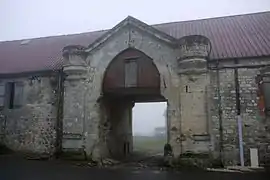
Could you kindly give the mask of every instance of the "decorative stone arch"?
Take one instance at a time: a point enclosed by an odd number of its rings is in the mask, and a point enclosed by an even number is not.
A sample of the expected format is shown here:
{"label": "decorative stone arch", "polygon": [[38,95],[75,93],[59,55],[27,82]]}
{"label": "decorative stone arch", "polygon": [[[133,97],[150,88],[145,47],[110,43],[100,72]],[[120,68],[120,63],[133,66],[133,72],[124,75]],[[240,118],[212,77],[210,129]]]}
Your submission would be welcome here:
{"label": "decorative stone arch", "polygon": [[[138,50],[134,48],[127,48],[116,55],[107,65],[102,77],[102,85],[101,92],[102,94],[100,104],[103,108],[102,114],[105,114],[106,118],[100,119],[101,124],[105,124],[110,126],[114,129],[119,127],[115,127],[113,123],[109,123],[116,121],[114,119],[120,120],[122,122],[120,124],[125,121],[132,122],[131,113],[133,105],[134,107],[134,102],[163,101],[167,100],[162,96],[161,91],[161,79],[160,74],[154,60],[143,52]],[[100,130],[101,134],[104,136],[110,137],[108,141],[104,140],[105,146],[109,146],[108,150],[112,157],[121,157],[121,147],[125,147],[124,150],[128,149],[132,149],[132,138],[126,130],[130,129],[132,128],[127,126],[121,130],[124,135],[117,137],[112,131]],[[136,80],[135,84],[125,84],[126,80],[126,74],[125,69],[126,63],[134,62],[135,59],[136,65]],[[117,107],[114,105],[117,101]],[[128,144],[126,148],[125,142]],[[118,129],[115,131],[119,133]],[[118,124],[117,126],[123,126]]]}
{"label": "decorative stone arch", "polygon": [[[174,138],[180,136],[180,127],[179,90],[179,78],[176,69],[173,64],[176,58],[176,54],[174,54],[174,49],[161,42],[155,42],[156,40],[151,37],[151,41],[159,45],[152,47],[146,47],[134,44],[129,46],[123,41],[115,41],[109,40],[102,47],[89,52],[87,57],[79,55],[81,50],[69,53],[69,58],[76,58],[80,63],[74,66],[68,59],[69,64],[65,66],[64,70],[66,74],[69,74],[65,84],[67,84],[68,88],[66,95],[69,99],[65,100],[64,111],[64,130],[68,133],[81,134],[85,139],[80,146],[84,147],[87,154],[94,157],[104,156],[108,156],[104,139],[106,135],[104,128],[107,125],[106,120],[108,117],[102,91],[103,80],[107,69],[112,61],[120,54],[128,49],[136,49],[136,51],[140,52],[150,59],[151,59],[160,75],[159,80],[159,86],[160,94],[168,104],[168,135],[169,143],[172,145],[174,153],[177,157],[180,153],[180,143]],[[76,116],[80,115],[76,122],[79,127],[83,127],[81,131],[75,129],[73,124],[70,128],[69,126],[69,121],[73,119],[74,112],[69,111],[73,102],[74,105],[79,104]],[[177,128],[172,130],[170,128],[170,124],[174,124]],[[126,36],[122,31],[123,35],[118,35],[119,40],[123,38],[120,36]],[[70,83],[76,84],[78,85],[72,87]],[[66,141],[70,141],[70,136],[67,136],[68,140]],[[72,92],[73,94],[69,96]]]}
{"label": "decorative stone arch", "polygon": [[[194,134],[195,135],[204,133],[205,129],[200,129],[200,124],[205,124],[207,116],[205,109],[206,100],[205,95],[205,89],[209,82],[206,65],[209,52],[209,42],[206,38],[199,36],[192,36],[184,37],[178,41],[177,47],[158,38],[154,32],[146,32],[128,23],[111,34],[104,35],[103,40],[94,43],[95,48],[84,48],[76,47],[66,53],[66,64],[64,68],[65,75],[68,75],[64,83],[66,87],[64,105],[64,116],[63,120],[64,128],[64,133],[79,134],[84,137],[84,141],[78,140],[78,147],[84,147],[87,154],[93,157],[103,156],[104,145],[104,130],[107,117],[106,112],[106,108],[103,102],[104,96],[102,89],[103,85],[103,80],[106,75],[106,71],[117,56],[129,48],[135,49],[152,59],[160,75],[159,79],[160,94],[168,101],[168,109],[167,116],[169,123],[169,142],[172,146],[173,152],[176,157],[183,152],[197,149],[194,144],[192,139]],[[184,89],[191,86],[196,88],[195,94],[199,97],[199,101],[195,99],[187,98],[187,93]],[[183,114],[183,112],[189,112],[190,108],[197,109],[199,108],[203,117],[190,113]],[[207,142],[202,150],[207,152],[208,148]],[[193,128],[195,133],[190,135],[188,130]],[[193,124],[189,121],[195,119],[199,121]],[[189,75],[196,76],[196,78],[191,79]],[[68,125],[73,121],[71,126]],[[188,95],[193,97],[191,93]]]}
{"label": "decorative stone arch", "polygon": [[[103,81],[106,75],[106,72],[114,60],[116,58],[122,53],[131,49],[135,50],[142,53],[143,54],[150,59],[151,59],[157,71],[158,71],[160,80],[159,79],[160,90],[160,94],[167,100],[170,98],[175,98],[171,96],[170,97],[171,91],[173,91],[179,85],[179,81],[177,72],[176,67],[172,67],[175,65],[172,65],[170,61],[166,62],[166,64],[159,61],[154,57],[150,55],[148,51],[140,47],[131,47],[125,46],[111,53],[110,54],[110,58],[108,57],[104,57],[104,59],[100,60],[96,57],[92,57],[99,53],[93,52],[91,53],[86,60],[86,62],[90,64],[90,68],[92,68],[94,72],[92,72],[93,75],[92,80],[93,78],[92,83],[96,85],[95,86],[92,90],[92,94],[91,95],[94,99],[93,95],[94,96],[98,98],[103,96]],[[98,55],[96,56],[100,56],[102,55]]]}

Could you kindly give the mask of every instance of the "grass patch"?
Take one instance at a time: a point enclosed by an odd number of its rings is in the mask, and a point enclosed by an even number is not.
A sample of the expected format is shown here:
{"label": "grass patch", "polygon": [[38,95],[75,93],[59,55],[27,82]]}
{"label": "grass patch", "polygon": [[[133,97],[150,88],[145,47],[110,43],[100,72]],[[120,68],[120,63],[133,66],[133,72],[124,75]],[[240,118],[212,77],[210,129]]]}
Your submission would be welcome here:
{"label": "grass patch", "polygon": [[142,136],[133,136],[133,147],[135,151],[147,152],[152,153],[163,153],[163,149],[166,142],[166,137],[160,137]]}

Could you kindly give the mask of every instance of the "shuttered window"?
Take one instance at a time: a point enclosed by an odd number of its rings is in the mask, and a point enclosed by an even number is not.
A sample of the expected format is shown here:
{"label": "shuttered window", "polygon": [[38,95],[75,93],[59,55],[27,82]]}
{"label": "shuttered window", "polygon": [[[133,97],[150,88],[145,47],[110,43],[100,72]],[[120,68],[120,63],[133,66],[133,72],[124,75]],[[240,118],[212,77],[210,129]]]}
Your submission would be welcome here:
{"label": "shuttered window", "polygon": [[6,96],[8,100],[7,103],[9,109],[12,109],[21,107],[23,104],[23,83],[19,82],[9,82],[8,81],[6,90],[7,92],[7,96]]}
{"label": "shuttered window", "polygon": [[263,92],[265,105],[265,111],[266,115],[270,116],[270,82],[266,82],[268,81],[264,82],[263,82],[262,86],[263,90],[262,88]]}
{"label": "shuttered window", "polygon": [[137,61],[134,59],[130,59],[125,61],[125,87],[136,87],[137,85]]}

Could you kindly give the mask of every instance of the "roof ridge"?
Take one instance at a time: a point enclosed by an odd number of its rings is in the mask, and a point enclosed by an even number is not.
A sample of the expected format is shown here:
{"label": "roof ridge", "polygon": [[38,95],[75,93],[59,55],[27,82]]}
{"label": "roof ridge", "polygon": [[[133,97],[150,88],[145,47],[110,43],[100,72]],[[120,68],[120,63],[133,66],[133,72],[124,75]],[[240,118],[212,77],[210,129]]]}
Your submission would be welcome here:
{"label": "roof ridge", "polygon": [[202,21],[207,20],[218,19],[231,18],[241,16],[255,15],[259,14],[270,13],[270,12],[268,9],[267,11],[263,11],[250,13],[239,14],[233,15],[221,16],[215,17],[205,18],[190,20],[176,21],[164,23],[152,24],[151,26],[167,25],[168,24],[183,23],[187,22]]}

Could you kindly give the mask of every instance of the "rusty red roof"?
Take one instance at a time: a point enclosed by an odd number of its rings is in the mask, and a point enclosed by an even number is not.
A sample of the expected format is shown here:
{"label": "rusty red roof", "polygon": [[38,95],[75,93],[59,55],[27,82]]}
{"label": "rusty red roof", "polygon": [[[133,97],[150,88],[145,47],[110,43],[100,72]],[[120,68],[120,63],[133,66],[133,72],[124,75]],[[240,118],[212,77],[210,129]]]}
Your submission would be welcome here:
{"label": "rusty red roof", "polygon": [[[263,13],[258,13],[223,17],[188,21],[176,22],[153,25],[153,27],[174,37],[179,38],[188,35],[203,35],[209,38],[212,44],[212,51],[210,57],[212,59],[243,58],[248,57],[253,57],[270,56],[270,12],[261,12]],[[0,42],[0,74],[25,72],[30,71],[49,70],[61,63],[62,51],[63,47],[70,45],[80,45],[87,46],[108,31],[97,31],[71,35],[48,37],[25,40],[20,40],[4,42]]]}

